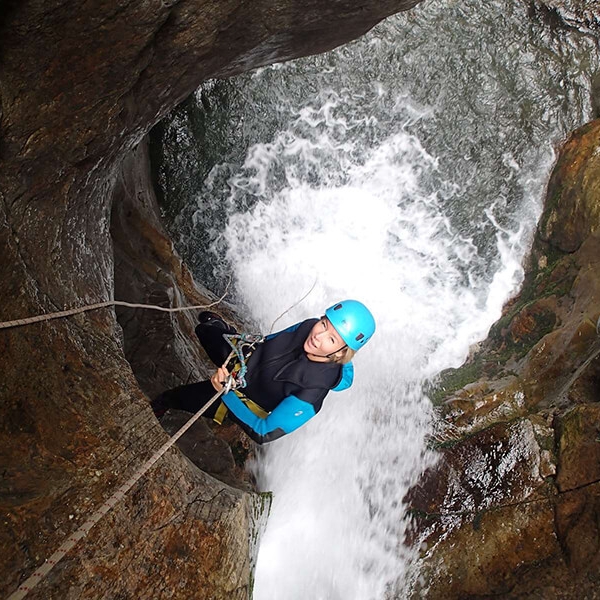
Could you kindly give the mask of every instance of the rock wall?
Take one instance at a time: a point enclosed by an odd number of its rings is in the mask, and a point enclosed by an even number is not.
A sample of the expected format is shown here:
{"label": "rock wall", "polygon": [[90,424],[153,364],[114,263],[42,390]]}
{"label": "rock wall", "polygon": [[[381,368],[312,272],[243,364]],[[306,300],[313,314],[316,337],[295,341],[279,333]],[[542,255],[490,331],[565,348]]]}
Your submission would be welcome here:
{"label": "rock wall", "polygon": [[[213,294],[194,282],[192,275],[175,250],[160,220],[158,203],[152,186],[147,138],[123,160],[115,188],[110,231],[114,246],[114,281],[115,297],[128,302],[164,306],[208,306],[219,301],[217,311],[241,330],[248,330],[235,316],[226,302],[215,298]],[[199,310],[170,313],[136,308],[118,307],[116,313],[122,332],[124,353],[142,390],[151,399],[165,389],[208,378],[214,368],[194,334]],[[205,472],[235,487],[252,490],[248,474],[243,469],[243,463],[251,450],[251,443],[236,425],[211,426],[202,418],[177,442],[183,453]],[[162,427],[172,436],[187,420],[190,415],[182,411],[170,411],[161,420]]]}
{"label": "rock wall", "polygon": [[[367,3],[354,0],[260,0],[250,3],[239,0],[92,0],[86,3],[69,0],[4,0],[0,20],[0,268],[2,321],[110,299],[115,292],[131,298],[192,303],[203,297],[176,258],[168,258],[171,244],[154,224],[136,214],[139,204],[123,210],[123,161],[151,126],[207,78],[230,75],[261,65],[327,49],[362,34],[385,16],[414,6],[419,0],[380,0]],[[166,437],[148,407],[146,394],[196,373],[199,350],[186,336],[192,326],[189,316],[167,321],[121,314],[125,337],[113,311],[108,309],[71,318],[0,331],[0,462],[1,466],[0,594],[10,594]],[[173,450],[155,468],[29,596],[33,598],[247,598],[249,593],[248,529],[254,505],[252,497],[203,473]],[[138,352],[144,341],[152,346],[153,322],[160,331],[161,355]],[[227,479],[236,473],[230,463],[216,473]],[[111,214],[118,251],[113,253]],[[128,357],[134,362],[142,387],[134,376]]]}
{"label": "rock wall", "polygon": [[418,590],[415,597],[433,599],[497,597],[505,598],[600,599],[600,119],[576,131],[562,148],[548,186],[545,209],[539,224],[521,294],[509,303],[484,344],[461,369],[444,373],[438,387],[441,421],[440,433],[432,443],[439,450],[439,461],[407,496],[413,519],[411,544],[423,544],[419,564],[426,581]]}

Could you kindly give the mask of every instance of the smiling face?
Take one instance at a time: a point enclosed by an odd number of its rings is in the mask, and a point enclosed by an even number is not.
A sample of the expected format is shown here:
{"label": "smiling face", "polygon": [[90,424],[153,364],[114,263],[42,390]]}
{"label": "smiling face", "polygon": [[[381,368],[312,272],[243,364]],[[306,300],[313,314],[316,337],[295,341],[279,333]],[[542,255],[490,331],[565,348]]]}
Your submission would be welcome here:
{"label": "smiling face", "polygon": [[309,359],[320,362],[330,361],[330,355],[342,349],[347,346],[338,333],[326,317],[322,317],[312,328],[304,344],[303,348]]}

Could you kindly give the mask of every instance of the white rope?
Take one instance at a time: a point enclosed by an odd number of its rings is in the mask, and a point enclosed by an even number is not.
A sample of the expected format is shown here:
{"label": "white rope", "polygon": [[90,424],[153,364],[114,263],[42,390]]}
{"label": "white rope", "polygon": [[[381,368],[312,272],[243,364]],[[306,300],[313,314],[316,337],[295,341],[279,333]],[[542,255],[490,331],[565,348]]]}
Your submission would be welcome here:
{"label": "white rope", "polygon": [[207,305],[198,305],[182,307],[163,307],[156,305],[133,303],[116,300],[112,300],[91,304],[76,308],[19,319],[4,322],[0,322],[0,329],[4,329],[71,316],[85,312],[113,306],[119,306],[154,310],[171,313],[192,310],[207,309],[219,304],[224,299],[228,292],[231,281],[230,277],[223,295],[217,300]]}
{"label": "white rope", "polygon": [[207,404],[190,419],[179,431],[157,450],[153,456],[137,469],[135,473],[116,490],[109,499],[89,517],[84,524],[68,537],[52,555],[26,580],[6,600],[19,600],[23,598],[41,581],[47,576],[52,569],[80,540],[86,536],[96,523],[114,507],[136,483],[166,452],[229,387],[226,386],[212,397]]}
{"label": "white rope", "polygon": [[0,329],[4,329],[65,317],[85,312],[112,306],[123,306],[127,307],[148,309],[166,312],[177,312],[191,310],[207,309],[219,304],[224,297],[208,305],[198,305],[183,307],[163,307],[156,305],[133,303],[115,300],[102,302],[57,312],[33,316],[26,318],[3,322],[0,323]]}
{"label": "white rope", "polygon": [[314,289],[317,283],[318,279],[316,277],[312,286],[308,292],[299,300],[291,306],[274,320],[269,330],[269,334],[271,334],[276,323],[280,319],[291,310],[305,300]]}

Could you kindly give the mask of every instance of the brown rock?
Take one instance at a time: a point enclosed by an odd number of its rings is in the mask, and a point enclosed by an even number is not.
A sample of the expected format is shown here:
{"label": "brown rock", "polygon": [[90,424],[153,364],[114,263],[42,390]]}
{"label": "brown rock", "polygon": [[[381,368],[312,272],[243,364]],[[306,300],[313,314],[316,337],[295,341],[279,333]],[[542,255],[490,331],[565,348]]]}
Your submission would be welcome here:
{"label": "brown rock", "polygon": [[556,527],[559,540],[564,551],[567,562],[570,568],[579,573],[586,572],[592,577],[598,578],[598,568],[600,564],[600,554],[598,550],[600,543],[600,483],[594,483],[583,489],[572,490],[559,496],[556,509]]}
{"label": "brown rock", "polygon": [[425,573],[427,584],[423,589],[417,585],[412,597],[433,600],[456,600],[470,598],[516,598],[517,587],[527,589],[529,598],[553,598],[557,596],[531,594],[530,590],[540,586],[540,578],[532,574],[529,565],[535,564],[553,567],[555,580],[567,571],[560,558],[561,551],[554,533],[554,512],[550,503],[543,500],[512,505],[481,513],[476,520],[470,520],[460,527],[451,529],[423,551],[426,559]]}
{"label": "brown rock", "polygon": [[509,420],[521,416],[527,412],[526,407],[529,400],[529,391],[525,388],[520,380],[514,377],[510,377],[496,382],[494,388],[490,388],[489,382],[483,381],[466,386],[445,403],[444,410],[446,421],[452,424],[452,431],[461,435],[465,433],[473,433],[494,423],[501,419]]}
{"label": "brown rock", "polygon": [[551,177],[548,188],[548,200],[539,228],[541,239],[548,242],[553,246],[565,252],[575,252],[592,233],[600,230],[600,119],[577,130],[563,147],[560,157]]}
{"label": "brown rock", "polygon": [[[418,564],[424,586],[417,586],[414,597],[451,599],[478,597],[565,599],[600,598],[600,507],[598,498],[600,477],[600,333],[597,326],[600,315],[600,194],[600,121],[596,121],[574,133],[563,149],[549,185],[548,198],[521,293],[506,306],[504,317],[492,328],[489,339],[471,356],[467,365],[442,381],[463,381],[463,388],[453,390],[441,408],[446,424],[446,441],[439,446],[440,460],[406,496],[414,518],[409,540],[413,545],[424,544]],[[509,462],[515,467],[502,477],[500,466]],[[519,424],[521,428],[519,436],[512,429]]]}
{"label": "brown rock", "polygon": [[556,483],[558,488],[561,492],[572,490],[600,482],[600,405],[581,405],[573,408],[560,417],[557,424],[559,461]]}
{"label": "brown rock", "polygon": [[[362,33],[389,14],[413,6],[418,0],[386,0],[367,4],[353,0],[295,2],[262,0],[250,3],[239,0],[109,1],[4,1],[0,26],[1,141],[0,146],[0,277],[2,284],[1,321],[112,299],[115,263],[120,276],[119,293],[161,303],[189,302],[202,295],[177,259],[167,260],[171,244],[141,213],[112,211],[123,235],[114,255],[110,229],[111,204],[119,165],[152,125],[208,77],[225,76],[268,63],[330,48]],[[125,338],[111,309],[0,332],[0,450],[3,475],[0,484],[0,509],[5,516],[0,531],[0,593],[8,595],[166,438],[151,411],[126,357],[137,356],[136,373],[148,393],[166,386],[174,379],[197,375],[199,350],[189,336],[191,316],[131,321],[131,314],[121,313]],[[248,598],[250,576],[248,533],[254,498],[205,475],[175,451],[170,451],[161,461],[29,597],[36,598]],[[162,345],[142,354],[140,350],[156,327]],[[141,248],[129,243],[141,238],[151,241]],[[184,361],[178,367],[171,351]],[[128,259],[141,260],[137,270]]]}
{"label": "brown rock", "polygon": [[600,353],[595,353],[589,360],[585,361],[581,367],[577,371],[573,382],[568,391],[568,400],[572,403],[584,403],[590,400],[595,401],[600,401]]}
{"label": "brown rock", "polygon": [[556,323],[556,310],[554,304],[553,298],[543,298],[527,306],[517,314],[510,324],[509,328],[512,344],[529,347],[540,339],[547,332],[552,330]]}
{"label": "brown rock", "polygon": [[412,489],[408,497],[410,507],[414,512],[435,515],[440,518],[455,515],[472,521],[478,513],[504,505],[521,502],[530,497],[545,481],[540,475],[541,451],[532,422],[526,419],[521,419],[508,423],[500,423],[469,436],[455,443],[449,442],[440,448],[439,462],[423,476],[419,484]]}

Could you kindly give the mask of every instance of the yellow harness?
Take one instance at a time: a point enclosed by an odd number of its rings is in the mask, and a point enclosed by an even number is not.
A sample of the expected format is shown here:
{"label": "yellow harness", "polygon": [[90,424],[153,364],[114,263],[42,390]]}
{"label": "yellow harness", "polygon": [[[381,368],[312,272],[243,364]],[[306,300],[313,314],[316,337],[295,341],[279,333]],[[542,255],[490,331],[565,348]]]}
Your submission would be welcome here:
{"label": "yellow harness", "polygon": [[[266,418],[270,413],[266,411],[261,407],[250,399],[245,396],[238,390],[232,390],[248,408],[253,413],[260,418]],[[221,402],[213,418],[215,422],[221,425],[226,417],[229,410],[225,404]]]}

